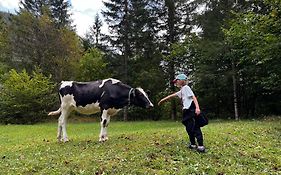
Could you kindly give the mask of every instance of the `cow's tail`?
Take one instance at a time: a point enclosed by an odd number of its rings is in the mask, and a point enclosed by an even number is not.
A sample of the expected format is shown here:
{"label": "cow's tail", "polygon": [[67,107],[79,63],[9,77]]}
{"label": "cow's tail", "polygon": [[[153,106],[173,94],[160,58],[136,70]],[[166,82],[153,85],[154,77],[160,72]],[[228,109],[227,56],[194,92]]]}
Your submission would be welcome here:
{"label": "cow's tail", "polygon": [[[59,115],[61,112],[61,108],[60,108],[56,111],[52,111],[48,113],[48,116]],[[64,81],[61,81],[60,86],[61,86]],[[61,103],[61,99],[60,97],[60,101]]]}
{"label": "cow's tail", "polygon": [[53,111],[48,113],[48,116],[55,115],[57,115],[61,113],[61,109],[60,107],[57,111]]}

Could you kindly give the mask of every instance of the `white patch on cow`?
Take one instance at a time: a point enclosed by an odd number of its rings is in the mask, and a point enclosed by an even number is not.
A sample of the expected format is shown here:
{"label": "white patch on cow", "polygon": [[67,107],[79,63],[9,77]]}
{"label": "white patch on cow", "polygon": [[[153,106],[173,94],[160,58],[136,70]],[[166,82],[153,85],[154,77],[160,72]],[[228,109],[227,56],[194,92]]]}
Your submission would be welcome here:
{"label": "white patch on cow", "polygon": [[103,110],[102,112],[101,121],[100,125],[101,123],[101,129],[99,139],[100,142],[104,142],[104,141],[108,140],[107,128],[110,122],[110,117],[114,115],[119,111],[120,111],[120,109],[110,108],[106,110]]}
{"label": "white patch on cow", "polygon": [[107,127],[109,123],[110,119],[110,116],[108,114],[108,110],[104,110],[102,111],[101,122],[101,129],[99,139],[100,142],[104,142],[104,141],[108,140],[107,131]]}
{"label": "white patch on cow", "polygon": [[144,95],[150,104],[151,108],[152,107],[154,106],[150,100],[149,99],[147,95],[143,89],[141,88],[135,88],[137,89]]}
{"label": "white patch on cow", "polygon": [[110,81],[112,81],[112,84],[117,84],[115,83],[121,82],[119,80],[111,78],[109,78],[104,80],[103,80],[101,84],[100,86],[99,84],[99,88],[103,87],[105,83],[105,82]]}
{"label": "white patch on cow", "polygon": [[98,104],[98,102],[90,104],[87,104],[87,105],[83,107],[84,106],[75,106],[77,105],[73,95],[69,95],[69,94],[62,97],[61,98],[62,103],[62,107],[66,106],[69,107],[70,105],[72,111],[73,109],[82,114],[92,114],[100,112],[99,102]]}
{"label": "white patch on cow", "polygon": [[103,91],[103,94],[102,92],[101,96],[102,98],[105,93],[105,91]]}
{"label": "white patch on cow", "polygon": [[60,88],[65,88],[63,87],[70,86],[70,88],[73,84],[73,81],[62,81],[61,84]]}
{"label": "white patch on cow", "polygon": [[92,114],[100,112],[100,109],[99,104],[97,101],[96,103],[88,104],[84,107],[80,106],[77,106],[75,110],[80,113],[85,114]]}
{"label": "white patch on cow", "polygon": [[61,102],[62,102],[61,106],[62,108],[71,107],[71,108],[76,107],[76,101],[74,100],[74,96],[71,94],[72,95],[68,94],[62,97],[61,98]]}
{"label": "white patch on cow", "polygon": [[58,121],[58,133],[57,137],[59,141],[66,142],[68,141],[68,138],[66,130],[66,126],[67,118],[72,110],[75,108],[76,104],[75,100],[73,95],[68,94],[64,96],[60,96],[61,98],[61,114]]}

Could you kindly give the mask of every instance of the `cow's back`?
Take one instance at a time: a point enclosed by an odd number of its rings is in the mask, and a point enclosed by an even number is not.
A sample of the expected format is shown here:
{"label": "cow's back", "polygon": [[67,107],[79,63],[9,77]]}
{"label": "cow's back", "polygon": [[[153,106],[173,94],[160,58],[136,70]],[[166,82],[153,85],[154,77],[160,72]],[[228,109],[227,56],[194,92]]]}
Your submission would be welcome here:
{"label": "cow's back", "polygon": [[102,89],[98,87],[101,83],[101,81],[87,82],[78,82],[70,81],[72,82],[67,81],[63,81],[65,82],[62,82],[59,92],[61,96],[63,102],[64,97],[69,96],[73,97],[74,103],[75,103],[75,107],[84,107],[87,105],[88,105],[99,102],[102,94]]}

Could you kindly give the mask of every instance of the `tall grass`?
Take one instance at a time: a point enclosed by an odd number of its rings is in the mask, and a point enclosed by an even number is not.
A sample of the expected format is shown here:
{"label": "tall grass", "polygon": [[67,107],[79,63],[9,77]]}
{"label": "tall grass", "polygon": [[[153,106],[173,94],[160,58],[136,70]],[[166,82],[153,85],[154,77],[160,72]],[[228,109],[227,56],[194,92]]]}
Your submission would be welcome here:
{"label": "tall grass", "polygon": [[259,121],[241,121],[237,122],[229,121],[213,121],[207,126],[202,129],[204,134],[207,153],[203,154],[198,153],[187,148],[188,138],[184,128],[179,122],[169,122],[165,121],[155,122],[111,122],[109,128],[109,140],[104,143],[98,143],[98,137],[100,128],[98,122],[94,123],[70,123],[68,126],[68,134],[71,141],[64,144],[58,144],[56,138],[57,124],[53,123],[34,125],[0,125],[0,174],[118,174],[233,174],[281,174],[281,120],[265,121]]}

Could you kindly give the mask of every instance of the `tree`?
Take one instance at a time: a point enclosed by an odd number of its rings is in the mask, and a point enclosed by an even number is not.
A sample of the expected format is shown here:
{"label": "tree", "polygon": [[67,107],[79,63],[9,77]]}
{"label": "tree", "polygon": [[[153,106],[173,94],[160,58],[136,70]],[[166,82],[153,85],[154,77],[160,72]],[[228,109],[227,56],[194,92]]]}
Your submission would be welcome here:
{"label": "tree", "polygon": [[[263,34],[265,26],[264,24],[269,24],[272,18],[270,20],[263,17],[259,18],[261,16],[272,14],[272,10],[279,5],[271,5],[259,0],[257,1],[238,1],[238,4],[233,1],[207,1],[203,2],[207,7],[198,18],[197,24],[203,29],[200,35],[200,39],[196,45],[196,56],[194,77],[196,81],[195,90],[202,101],[202,106],[208,106],[208,110],[217,117],[230,117],[239,118],[253,116],[261,112],[259,111],[268,107],[266,102],[264,102],[261,109],[259,101],[263,98],[272,98],[271,103],[273,105],[277,92],[266,90],[267,93],[273,93],[276,95],[264,97],[263,94],[265,90],[258,82],[264,76],[270,77],[265,70],[278,70],[270,66],[261,68],[253,63],[259,58],[266,57],[270,55],[265,56],[265,49],[272,46]],[[267,39],[272,39],[271,35],[267,34]],[[237,17],[233,11],[239,14]],[[276,50],[273,46],[271,49]],[[276,28],[271,26],[271,29]]]}
{"label": "tree", "polygon": [[30,73],[36,66],[42,69],[42,70],[46,75],[50,74],[54,75],[54,79],[59,82],[63,79],[68,79],[75,76],[76,65],[78,65],[78,60],[80,57],[80,42],[77,37],[75,33],[65,28],[57,29],[55,25],[52,21],[47,15],[43,15],[39,17],[35,17],[30,13],[26,11],[22,11],[16,16],[14,16],[9,35],[10,35],[10,41],[12,49],[12,57],[11,66],[18,69],[22,69],[24,68]]}
{"label": "tree", "polygon": [[55,23],[57,28],[60,28],[65,27],[69,29],[73,29],[71,25],[72,21],[70,18],[69,7],[70,9],[70,2],[66,0],[21,0],[20,3],[20,11],[26,11],[30,13],[36,17],[40,17],[43,15],[47,15]]}
{"label": "tree", "polygon": [[[278,94],[281,91],[280,80],[281,73],[278,67],[281,66],[279,60],[278,62],[280,48],[277,43],[280,38],[280,29],[281,25],[280,20],[280,2],[271,1],[270,0],[264,2],[262,10],[257,12],[238,13],[235,19],[230,22],[231,26],[230,28],[225,30],[227,44],[230,46],[230,56],[235,59],[238,75],[239,77],[241,90],[244,95],[242,99],[244,103],[243,104],[245,114],[247,115],[251,114],[253,116],[258,113],[270,113],[274,111],[278,113],[276,109]],[[266,99],[269,97],[271,101],[261,100],[257,99]],[[266,109],[269,111],[261,110],[262,109]]]}
{"label": "tree", "polygon": [[[165,89],[165,82],[171,82],[170,80],[173,80],[175,73],[175,59],[168,55],[165,60],[161,60],[161,52],[171,53],[173,44],[178,43],[179,39],[183,41],[185,34],[191,30],[191,17],[190,13],[195,9],[194,3],[190,3],[186,0],[171,1],[141,0],[135,0],[121,1],[114,0],[105,3],[107,10],[103,11],[103,13],[111,31],[110,42],[115,50],[117,50],[115,58],[110,60],[109,64],[116,67],[122,68],[118,72],[117,76],[127,80],[128,84],[140,82],[134,80],[144,80],[146,76],[139,77],[139,75],[157,74],[161,75],[160,79],[162,79],[161,88],[155,89],[155,94],[159,93]],[[174,104],[172,109],[173,113],[173,119],[175,119],[175,113],[176,109]],[[170,88],[174,91],[174,85],[171,83]],[[167,78],[169,81],[162,81]],[[124,60],[121,63],[120,58]],[[122,53],[119,56],[118,53]],[[163,69],[161,71],[161,65]],[[151,79],[149,81],[154,82]]]}
{"label": "tree", "polygon": [[[173,52],[173,47],[178,44],[183,42],[185,37],[189,37],[192,26],[192,22],[193,14],[196,8],[195,3],[185,0],[166,0],[161,4],[159,5],[160,9],[158,10],[160,22],[160,29],[163,34],[161,38],[163,48],[161,48],[163,55],[163,60],[164,64],[162,64],[165,73],[169,84],[169,91],[173,93],[176,89],[172,81],[174,78],[176,73],[183,71],[176,68],[176,63],[178,58],[176,58],[170,53]],[[174,121],[177,117],[176,101],[173,99],[171,103],[171,117]],[[184,58],[181,58],[181,61],[184,62]],[[188,70],[183,70],[187,73]]]}
{"label": "tree", "polygon": [[3,18],[0,14],[0,62],[8,61],[6,60],[7,58],[7,53],[8,53],[7,51],[9,47],[8,46],[8,27],[6,23],[5,23],[3,19],[4,17]]}
{"label": "tree", "polygon": [[97,48],[102,49],[102,45],[101,41],[102,41],[104,36],[103,35],[101,32],[101,28],[103,24],[101,19],[100,18],[98,14],[96,14],[95,18],[94,23],[90,28],[89,32],[86,34],[86,38],[85,39],[89,44],[92,48],[93,47]]}
{"label": "tree", "polygon": [[91,81],[108,78],[109,77],[111,77],[111,73],[109,72],[107,68],[107,64],[103,58],[103,53],[97,49],[96,48],[92,48],[87,51],[81,59],[80,61],[78,79],[81,81]]}
{"label": "tree", "polygon": [[49,0],[51,13],[52,13],[51,16],[55,23],[57,27],[57,28],[61,28],[65,27],[72,30],[73,27],[71,26],[72,22],[71,18],[70,17],[71,14],[69,12],[70,6],[71,8],[70,1],[66,0]]}
{"label": "tree", "polygon": [[[198,1],[201,6],[205,6],[205,9],[196,16],[196,24],[203,30],[198,34],[202,38],[198,41],[197,48],[197,53],[195,65],[196,70],[194,76],[198,81],[196,84],[198,95],[203,99],[202,106],[206,105],[213,114],[217,116],[228,116],[231,111],[235,111],[235,117],[238,118],[238,89],[236,84],[237,80],[235,72],[235,65],[231,63],[231,59],[227,55],[228,49],[224,42],[224,35],[222,29],[222,27],[228,28],[226,21],[232,18],[232,14],[231,11],[238,7],[240,3],[236,5],[236,1],[225,1],[227,0],[220,1],[214,0],[216,1]],[[228,102],[233,102],[232,105]],[[230,85],[232,89],[228,88]],[[228,94],[234,94],[231,96]],[[223,104],[224,108],[221,107]]]}
{"label": "tree", "polygon": [[36,17],[42,16],[44,14],[48,13],[48,10],[49,0],[21,0],[20,3],[20,11],[26,11],[32,14]]}
{"label": "tree", "polygon": [[1,88],[1,84],[3,75],[6,73],[7,69],[7,65],[4,63],[7,62],[7,58],[8,40],[7,36],[8,30],[7,26],[2,19],[1,15],[0,17],[0,90]]}
{"label": "tree", "polygon": [[[119,62],[119,69],[120,79],[125,83],[129,83],[128,68],[128,63],[129,59],[132,55],[130,44],[130,40],[131,31],[129,23],[130,23],[129,18],[129,13],[131,2],[130,0],[112,0],[108,2],[104,2],[104,4],[106,8],[106,10],[102,11],[102,13],[105,17],[106,22],[109,24],[109,28],[112,34],[109,38],[109,42],[111,43],[112,47],[116,49],[121,55],[122,61],[118,60]],[[127,113],[125,108],[124,116],[124,120],[127,120]]]}

